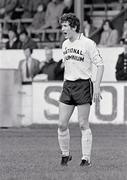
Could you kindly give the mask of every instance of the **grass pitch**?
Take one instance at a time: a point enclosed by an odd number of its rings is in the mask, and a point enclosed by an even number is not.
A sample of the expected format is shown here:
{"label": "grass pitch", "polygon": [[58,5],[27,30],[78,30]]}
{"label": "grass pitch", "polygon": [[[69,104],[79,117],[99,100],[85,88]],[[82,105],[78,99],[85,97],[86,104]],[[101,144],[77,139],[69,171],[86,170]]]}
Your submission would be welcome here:
{"label": "grass pitch", "polygon": [[44,125],[36,125],[28,127],[22,128],[18,128],[0,129],[0,180],[127,180],[127,126],[123,125],[91,125],[91,127],[93,134],[92,164],[92,167],[84,168],[79,166],[81,159],[81,147],[80,138],[81,136],[78,124],[70,125],[71,143],[71,153],[73,157],[72,161],[69,163],[68,167],[61,167],[60,162],[61,158],[57,139],[57,126],[53,125],[52,126]]}

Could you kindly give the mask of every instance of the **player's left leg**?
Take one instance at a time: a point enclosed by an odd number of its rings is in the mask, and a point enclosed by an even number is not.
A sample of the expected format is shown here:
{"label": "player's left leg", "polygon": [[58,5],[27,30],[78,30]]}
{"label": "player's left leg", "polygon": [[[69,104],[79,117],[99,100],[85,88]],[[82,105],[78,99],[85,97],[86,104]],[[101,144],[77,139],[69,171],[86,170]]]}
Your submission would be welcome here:
{"label": "player's left leg", "polygon": [[81,138],[82,154],[82,160],[80,165],[83,166],[90,166],[91,164],[91,159],[90,161],[91,156],[92,142],[92,134],[91,130],[89,126],[89,120],[88,122],[90,110],[90,104],[82,104],[84,105],[79,105],[77,106],[78,110],[78,116],[79,124],[81,131],[82,136]]}

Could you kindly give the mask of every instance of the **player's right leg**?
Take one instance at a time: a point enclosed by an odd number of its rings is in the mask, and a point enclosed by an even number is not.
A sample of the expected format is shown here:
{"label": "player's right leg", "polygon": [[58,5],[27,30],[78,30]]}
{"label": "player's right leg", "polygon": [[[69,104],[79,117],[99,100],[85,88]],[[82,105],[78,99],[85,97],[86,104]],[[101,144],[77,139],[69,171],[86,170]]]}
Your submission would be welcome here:
{"label": "player's right leg", "polygon": [[58,132],[58,140],[60,148],[60,149],[62,153],[61,165],[62,165],[66,166],[68,162],[69,161],[73,158],[70,155],[70,136],[68,126],[69,120],[73,112],[74,108],[74,106],[72,105],[68,105],[61,102],[59,104],[59,115]]}
{"label": "player's right leg", "polygon": [[89,122],[88,122],[90,110],[90,105],[88,102],[87,104],[79,105],[78,106],[78,118],[81,131],[82,136],[81,137],[82,153],[82,160],[80,166],[91,166],[91,157],[92,141],[92,134],[91,130],[89,126]]}

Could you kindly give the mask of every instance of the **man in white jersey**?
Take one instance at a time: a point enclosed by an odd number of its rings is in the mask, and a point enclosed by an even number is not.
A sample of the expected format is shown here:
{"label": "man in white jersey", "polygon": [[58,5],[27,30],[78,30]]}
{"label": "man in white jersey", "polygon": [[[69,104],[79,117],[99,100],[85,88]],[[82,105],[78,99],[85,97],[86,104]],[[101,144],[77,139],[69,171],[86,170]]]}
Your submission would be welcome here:
{"label": "man in white jersey", "polygon": [[[98,103],[101,97],[100,92],[100,84],[102,79],[104,68],[103,62],[95,43],[91,40],[85,37],[83,34],[79,33],[80,27],[80,22],[78,18],[73,14],[69,13],[70,14],[64,14],[60,19],[60,25],[61,23],[63,33],[66,39],[63,43],[62,48],[64,58],[63,59],[65,68],[63,89],[60,97],[59,108],[59,112],[58,135],[58,140],[61,152],[62,152],[61,165],[67,166],[72,157],[70,153],[70,136],[68,126],[69,120],[74,110],[75,106],[77,106],[78,112],[78,117],[79,125],[81,130],[82,138],[81,136],[82,156],[80,166],[91,166],[91,159],[92,137],[92,133],[88,122],[90,110],[90,106],[92,103],[92,97],[94,102]],[[97,67],[97,71],[95,83],[94,88],[91,79],[92,64],[95,64]]]}

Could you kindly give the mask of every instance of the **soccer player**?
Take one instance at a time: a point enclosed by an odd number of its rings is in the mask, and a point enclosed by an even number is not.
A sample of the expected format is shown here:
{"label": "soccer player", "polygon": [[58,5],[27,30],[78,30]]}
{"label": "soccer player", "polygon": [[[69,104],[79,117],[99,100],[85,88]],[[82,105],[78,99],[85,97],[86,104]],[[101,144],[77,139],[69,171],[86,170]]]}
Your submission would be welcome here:
{"label": "soccer player", "polygon": [[[100,101],[101,97],[100,90],[100,84],[102,79],[104,68],[103,61],[97,48],[95,42],[87,38],[81,33],[79,33],[80,27],[80,22],[78,18],[73,14],[69,13],[67,14],[63,14],[60,19],[60,25],[61,23],[63,33],[66,39],[63,43],[62,48],[63,54],[64,60],[63,58],[65,68],[63,89],[60,97],[59,108],[59,112],[58,135],[58,140],[61,152],[62,152],[61,165],[67,166],[72,157],[70,153],[70,137],[68,125],[69,124],[69,120],[74,110],[75,106],[77,106],[78,112],[78,119],[81,132],[82,159],[81,160],[80,166],[91,166],[91,159],[92,137],[92,133],[88,122],[90,110],[90,106],[92,103],[92,96],[96,103]],[[95,83],[94,88],[91,79],[92,64],[95,64],[97,67],[97,71]]]}

